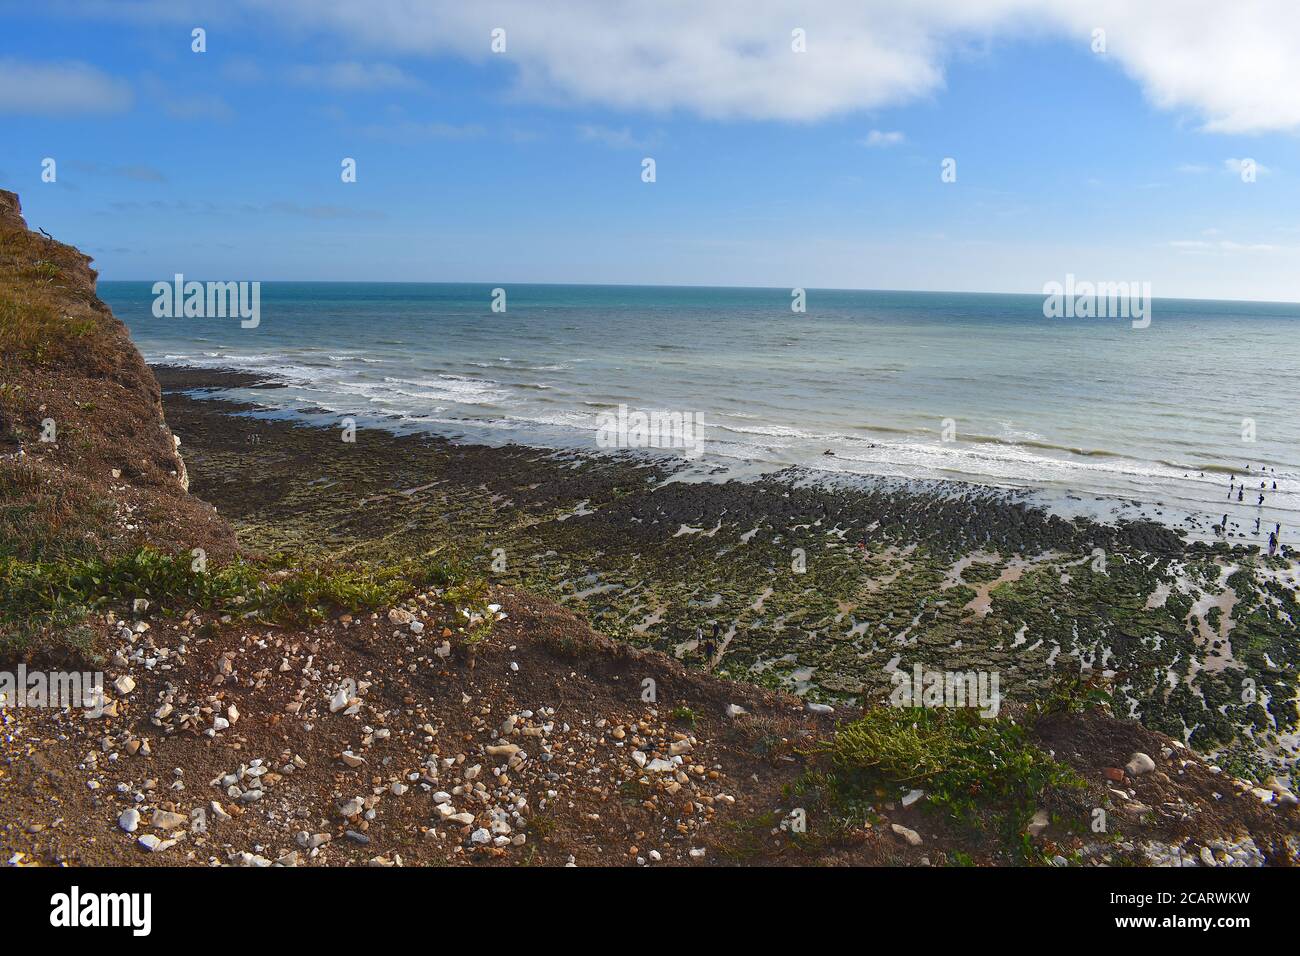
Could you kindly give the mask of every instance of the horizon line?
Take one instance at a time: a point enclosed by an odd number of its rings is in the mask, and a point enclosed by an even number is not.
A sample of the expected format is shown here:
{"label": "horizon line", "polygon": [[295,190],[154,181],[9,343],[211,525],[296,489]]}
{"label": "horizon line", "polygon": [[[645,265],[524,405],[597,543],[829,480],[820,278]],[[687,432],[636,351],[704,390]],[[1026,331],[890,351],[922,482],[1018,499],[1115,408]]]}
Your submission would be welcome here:
{"label": "horizon line", "polygon": [[[746,291],[788,291],[799,288],[809,291],[890,294],[1005,296],[1041,297],[1045,292],[1023,292],[946,289],[903,289],[830,286],[775,286],[715,285],[691,283],[558,282],[482,280],[295,279],[262,279],[249,281],[282,284],[342,285],[349,284],[398,285],[479,285],[492,287],[535,286],[580,288],[678,289]],[[1152,301],[1214,302],[1293,306],[1300,306],[1300,299],[1293,300],[1151,295]],[[152,284],[166,280],[157,278],[141,279],[113,279],[97,278],[96,284],[119,282]],[[196,281],[231,281],[227,280],[191,280]]]}

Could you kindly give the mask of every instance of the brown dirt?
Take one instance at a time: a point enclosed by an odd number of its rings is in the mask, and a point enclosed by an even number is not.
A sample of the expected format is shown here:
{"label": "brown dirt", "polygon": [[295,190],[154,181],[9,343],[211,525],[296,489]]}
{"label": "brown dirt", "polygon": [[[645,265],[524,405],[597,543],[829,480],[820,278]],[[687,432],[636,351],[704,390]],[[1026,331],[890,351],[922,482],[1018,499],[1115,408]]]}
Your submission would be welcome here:
{"label": "brown dirt", "polygon": [[[16,194],[0,190],[0,284],[16,312],[6,320],[16,341],[19,327],[37,310],[54,318],[39,330],[50,347],[6,350],[0,358],[0,553],[33,560],[63,556],[120,553],[148,543],[170,552],[202,547],[212,559],[221,559],[235,553],[234,533],[209,504],[188,495],[185,467],[163,415],[159,385],[129,338],[126,328],[95,294],[95,272],[82,252],[27,229]],[[46,421],[53,421],[55,441],[42,441]]]}
{"label": "brown dirt", "polygon": [[[923,801],[905,810],[885,795],[870,826],[844,827],[811,806],[806,834],[794,835],[778,825],[798,799],[789,792],[809,768],[808,748],[844,715],[811,715],[799,699],[693,672],[667,656],[608,640],[566,611],[527,593],[500,588],[492,594],[505,616],[479,645],[470,646],[455,599],[437,592],[414,596],[400,607],[425,625],[419,634],[389,619],[388,608],[291,630],[245,620],[215,621],[184,608],[150,609],[139,621],[124,608],[89,621],[105,651],[111,708],[106,716],[21,707],[0,712],[7,741],[0,755],[0,850],[12,864],[186,865],[288,863],[304,865],[575,864],[912,864],[954,862],[959,852],[979,864],[1014,860],[1000,840],[943,824]],[[24,456],[0,463],[3,553],[115,553],[145,542],[170,551],[203,546],[214,561],[237,552],[234,534],[209,506],[186,493],[155,381],[118,322],[94,295],[94,273],[77,250],[43,239],[27,243],[61,270],[44,291],[50,303],[95,323],[106,343],[94,353],[5,361],[3,422]],[[1157,733],[1094,714],[1048,718],[1036,730],[1042,742],[1086,779],[1084,792],[1051,796],[1050,810],[1075,821],[1106,798],[1105,772],[1141,749],[1155,757],[1158,772],[1124,783],[1153,812],[1123,820],[1125,840],[1205,841],[1249,834],[1280,864],[1288,857],[1280,842],[1296,830],[1296,809],[1267,809]],[[24,228],[13,194],[0,193],[0,237]],[[1055,824],[1038,841],[1052,852],[1077,849],[1081,840]],[[496,810],[504,846],[475,844],[470,836],[493,823]],[[914,848],[889,831],[889,822],[904,823],[925,838]],[[441,790],[469,822],[448,821],[435,807]],[[46,416],[59,423],[59,442],[42,444],[36,437]],[[118,817],[132,806],[143,815],[135,835],[123,832]],[[146,834],[177,842],[151,853],[137,839]],[[330,699],[342,687],[349,707],[332,713]],[[164,828],[155,811],[179,813],[178,826]],[[314,850],[301,846],[297,834],[321,834]],[[728,704],[739,704],[749,713],[727,718]],[[519,746],[524,756],[486,750]],[[112,688],[125,675],[135,687]],[[651,680],[656,700],[642,697]]]}

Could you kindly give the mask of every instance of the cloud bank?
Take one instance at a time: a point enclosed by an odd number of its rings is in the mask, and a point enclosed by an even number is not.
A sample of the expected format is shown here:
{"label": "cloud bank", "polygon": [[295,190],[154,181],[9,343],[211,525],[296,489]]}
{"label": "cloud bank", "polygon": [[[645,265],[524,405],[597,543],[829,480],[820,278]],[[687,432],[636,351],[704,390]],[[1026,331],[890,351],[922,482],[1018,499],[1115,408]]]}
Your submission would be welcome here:
{"label": "cloud bank", "polygon": [[[454,0],[237,0],[262,14],[288,18],[296,28],[338,35],[361,48],[411,56],[452,54],[513,69],[519,95],[546,101],[658,112],[682,111],[713,119],[812,121],[850,112],[896,106],[936,94],[944,85],[944,65],[963,45],[1031,35],[1063,36],[1077,41],[1081,53],[1103,57],[1133,78],[1157,108],[1193,113],[1204,130],[1228,134],[1300,129],[1300,19],[1293,0],[907,0],[805,0],[801,3],[753,0],[744,3],[622,0],[479,0],[473,4]],[[489,37],[495,27],[506,30],[506,52],[493,55]],[[1096,29],[1104,31],[1104,53],[1093,53]]]}
{"label": "cloud bank", "polygon": [[133,97],[128,84],[90,65],[80,62],[33,62],[4,57],[0,62],[0,113],[34,115],[104,113],[120,112],[130,107]]}

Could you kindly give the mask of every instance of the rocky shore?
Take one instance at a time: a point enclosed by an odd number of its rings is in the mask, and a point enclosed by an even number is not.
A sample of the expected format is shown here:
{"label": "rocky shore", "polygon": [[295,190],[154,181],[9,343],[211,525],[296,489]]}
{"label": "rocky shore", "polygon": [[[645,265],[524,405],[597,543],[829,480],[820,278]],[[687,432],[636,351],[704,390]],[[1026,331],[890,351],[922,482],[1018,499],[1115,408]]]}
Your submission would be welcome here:
{"label": "rocky shore", "polygon": [[1067,521],[997,490],[955,485],[850,487],[820,484],[792,472],[755,482],[676,482],[672,464],[624,455],[581,456],[512,446],[492,448],[365,428],[345,442],[341,430],[304,427],[211,397],[219,389],[259,381],[239,373],[159,368],[167,414],[197,464],[196,491],[237,522],[244,540],[266,551],[316,549],[361,557],[418,551],[432,541],[446,541],[492,581],[534,589],[579,613],[600,631],[723,676],[842,706],[884,701],[896,670],[997,671],[1003,696],[1022,703],[1040,697],[1058,676],[1086,674],[1113,693],[1115,710],[1263,782],[1276,774],[1287,784],[1296,758],[1300,567],[1292,556],[1270,558],[1246,546],[1188,544],[1162,524]]}
{"label": "rocky shore", "polygon": [[[1290,784],[1295,736],[1295,563],[1240,548],[1187,546],[1162,527],[1069,522],[985,490],[821,487],[792,474],[752,483],[675,482],[672,463],[464,445],[425,437],[295,426],[210,397],[238,375],[145,367],[122,325],[95,295],[95,274],[79,251],[27,230],[12,193],[0,203],[0,682],[0,858],[13,866],[825,865],[1282,866],[1300,863],[1300,816]],[[914,667],[998,674],[1004,699],[988,719],[967,708],[888,705],[891,685]],[[75,705],[48,697],[76,668],[95,691]]]}

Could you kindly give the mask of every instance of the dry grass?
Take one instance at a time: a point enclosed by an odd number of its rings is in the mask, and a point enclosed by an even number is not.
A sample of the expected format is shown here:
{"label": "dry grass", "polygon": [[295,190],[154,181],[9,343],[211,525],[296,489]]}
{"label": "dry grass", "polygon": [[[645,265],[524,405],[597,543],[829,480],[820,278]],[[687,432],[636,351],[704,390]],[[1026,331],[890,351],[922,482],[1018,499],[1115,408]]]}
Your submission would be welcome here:
{"label": "dry grass", "polygon": [[66,358],[75,351],[78,356],[94,356],[96,339],[104,338],[106,331],[104,320],[88,307],[73,277],[86,271],[87,266],[75,250],[32,233],[14,230],[0,237],[0,355],[4,363],[46,364]]}

